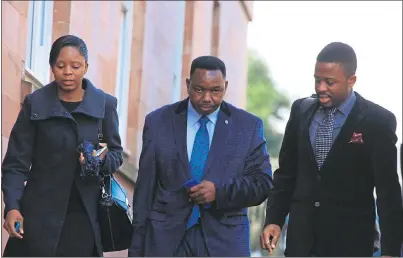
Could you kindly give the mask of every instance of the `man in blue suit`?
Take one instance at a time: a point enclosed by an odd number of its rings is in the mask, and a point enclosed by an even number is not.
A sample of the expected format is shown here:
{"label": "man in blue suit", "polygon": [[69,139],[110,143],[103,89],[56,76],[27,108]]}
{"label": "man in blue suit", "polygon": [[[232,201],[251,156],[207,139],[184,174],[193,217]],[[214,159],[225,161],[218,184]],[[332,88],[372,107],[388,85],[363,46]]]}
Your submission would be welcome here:
{"label": "man in blue suit", "polygon": [[247,215],[247,207],[259,205],[267,198],[271,187],[271,167],[263,133],[263,123],[259,118],[223,101],[227,86],[225,64],[218,58],[211,56],[201,56],[192,61],[190,72],[190,78],[186,80],[189,97],[182,101],[157,109],[146,116],[143,134],[143,144],[133,204],[133,224],[134,230],[132,246],[129,250],[129,256],[205,256],[249,256],[249,221]]}

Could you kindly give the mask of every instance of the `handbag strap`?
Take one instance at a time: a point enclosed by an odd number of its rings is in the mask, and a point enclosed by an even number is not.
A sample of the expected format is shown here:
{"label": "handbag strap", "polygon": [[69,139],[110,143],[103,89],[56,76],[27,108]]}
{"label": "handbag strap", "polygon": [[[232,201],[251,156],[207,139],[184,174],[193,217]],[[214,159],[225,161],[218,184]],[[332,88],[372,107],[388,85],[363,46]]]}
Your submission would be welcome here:
{"label": "handbag strap", "polygon": [[[109,194],[106,188],[105,179],[108,177],[104,175],[101,175],[101,195],[102,199],[104,199],[108,198],[110,193]],[[99,119],[98,120],[98,134],[97,136],[98,144],[102,142],[103,140],[103,119],[101,118]]]}
{"label": "handbag strap", "polygon": [[[111,193],[110,189],[109,189],[108,190],[104,188],[108,185],[109,187],[110,188],[111,186],[111,175],[101,175],[101,195],[103,199],[104,199],[109,197]],[[104,119],[103,118],[99,118],[98,121],[98,136],[97,134],[98,145],[100,142],[101,144],[104,139],[103,128],[103,123]],[[105,180],[109,180],[109,184],[105,184]]]}
{"label": "handbag strap", "polygon": [[[102,142],[104,138],[103,131],[103,118],[99,118],[98,121],[98,137],[97,135],[98,144]],[[104,101],[106,101],[106,94],[99,89],[97,90],[101,92],[102,92],[104,97]],[[106,115],[106,104],[105,102],[104,112]]]}
{"label": "handbag strap", "polygon": [[98,120],[98,133],[97,140],[98,138],[98,143],[101,143],[103,140],[104,135],[103,134],[103,119],[101,118],[99,119]]}

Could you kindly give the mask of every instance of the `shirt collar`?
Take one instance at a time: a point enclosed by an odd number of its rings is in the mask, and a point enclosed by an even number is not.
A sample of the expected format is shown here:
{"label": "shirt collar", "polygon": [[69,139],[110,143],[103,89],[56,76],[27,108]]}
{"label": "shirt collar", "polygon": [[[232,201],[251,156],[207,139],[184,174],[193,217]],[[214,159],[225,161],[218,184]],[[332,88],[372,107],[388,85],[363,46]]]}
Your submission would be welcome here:
{"label": "shirt collar", "polygon": [[[188,114],[187,119],[188,117],[188,123],[193,126],[197,123],[201,117],[201,116],[194,108],[192,104],[189,99],[188,106]],[[219,112],[220,110],[220,106],[219,108],[209,115],[207,117],[211,123],[215,125],[217,121]]]}
{"label": "shirt collar", "polygon": [[[337,110],[345,116],[349,114],[349,113],[352,109],[356,100],[356,95],[353,90],[351,92],[347,99],[337,107]],[[324,108],[322,106],[318,109],[320,110],[323,110]]]}
{"label": "shirt collar", "polygon": [[337,109],[344,115],[347,115],[351,110],[355,102],[356,98],[356,93],[355,95],[354,91],[351,91],[350,95],[349,96],[344,102],[339,105]]}

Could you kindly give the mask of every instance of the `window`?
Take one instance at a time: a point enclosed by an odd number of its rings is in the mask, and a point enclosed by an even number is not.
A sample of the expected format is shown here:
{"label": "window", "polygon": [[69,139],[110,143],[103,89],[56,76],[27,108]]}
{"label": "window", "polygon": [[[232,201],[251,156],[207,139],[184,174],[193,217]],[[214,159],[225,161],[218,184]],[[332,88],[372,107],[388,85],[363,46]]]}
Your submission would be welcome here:
{"label": "window", "polygon": [[53,3],[53,1],[29,1],[28,18],[28,33],[26,51],[25,67],[30,77],[34,77],[40,84],[44,85],[50,83],[50,71],[48,61],[48,59],[52,43]]}
{"label": "window", "polygon": [[128,107],[129,104],[128,101],[130,82],[130,65],[132,32],[133,14],[133,2],[129,1],[123,1],[122,4],[122,15],[119,44],[119,53],[118,58],[117,71],[116,86],[115,95],[118,100],[117,110],[119,117],[119,131],[122,143],[122,146],[125,150],[126,146]]}

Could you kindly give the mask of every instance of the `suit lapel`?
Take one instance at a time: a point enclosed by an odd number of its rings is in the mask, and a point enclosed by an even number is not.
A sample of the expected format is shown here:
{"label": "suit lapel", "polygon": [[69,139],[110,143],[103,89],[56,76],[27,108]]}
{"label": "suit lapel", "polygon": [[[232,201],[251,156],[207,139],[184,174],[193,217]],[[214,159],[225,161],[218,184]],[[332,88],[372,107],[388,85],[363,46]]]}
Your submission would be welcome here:
{"label": "suit lapel", "polygon": [[204,179],[209,174],[211,170],[210,169],[213,162],[222,152],[225,146],[225,144],[230,132],[230,128],[232,124],[232,120],[231,119],[226,113],[221,110],[219,114],[215,128],[213,137],[212,142],[208,156],[202,179],[203,178]]}
{"label": "suit lapel", "polygon": [[348,142],[355,131],[362,121],[365,116],[366,104],[365,99],[361,97],[356,91],[355,93],[357,97],[356,102],[353,107],[344,124],[341,129],[339,134],[335,140],[331,149],[329,152],[327,157],[323,165],[324,166],[333,160],[338,160],[334,159],[334,155],[337,155],[343,153],[343,143]]}
{"label": "suit lapel", "polygon": [[303,148],[306,148],[308,153],[308,158],[311,163],[314,164],[315,168],[317,168],[315,155],[310,139],[309,130],[312,120],[313,117],[318,107],[318,102],[315,102],[315,105],[311,105],[311,107],[307,109],[304,113],[301,114],[301,122],[300,120],[301,126],[301,141]]}
{"label": "suit lapel", "polygon": [[180,102],[179,106],[175,115],[173,123],[174,123],[174,128],[175,140],[178,151],[179,156],[184,165],[187,178],[191,178],[189,160],[187,152],[187,146],[186,142],[187,136],[187,103],[188,99],[183,100],[185,101]]}

